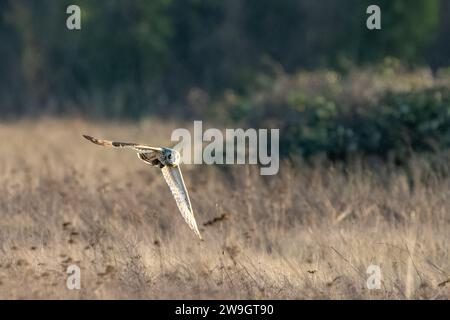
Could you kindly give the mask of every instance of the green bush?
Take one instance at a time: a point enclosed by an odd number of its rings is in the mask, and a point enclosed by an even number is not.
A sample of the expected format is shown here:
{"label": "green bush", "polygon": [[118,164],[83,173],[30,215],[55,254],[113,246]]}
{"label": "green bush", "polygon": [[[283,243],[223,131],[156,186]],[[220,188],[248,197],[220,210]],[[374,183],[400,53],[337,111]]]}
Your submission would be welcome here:
{"label": "green bush", "polygon": [[245,94],[237,95],[228,92],[215,106],[219,113],[221,122],[225,116],[234,125],[238,124],[244,127],[259,127],[280,128],[281,152],[286,156],[301,156],[307,158],[321,153],[331,159],[347,159],[355,155],[389,157],[401,161],[406,160],[412,152],[439,152],[450,147],[450,77],[443,69],[434,76],[428,69],[409,70],[391,59],[380,65],[365,69],[355,69],[346,75],[340,75],[328,70],[309,72],[302,72],[293,75],[281,74],[271,80],[264,77],[259,88]]}
{"label": "green bush", "polygon": [[411,151],[422,152],[430,151],[436,152],[450,147],[450,90],[444,87],[427,89],[419,92],[399,93],[388,92],[373,106],[364,109],[348,110],[337,108],[335,103],[322,97],[311,97],[295,98],[289,108],[295,110],[297,123],[289,123],[282,129],[282,146],[285,152],[290,154],[294,153],[309,156],[319,153],[323,153],[333,159],[337,158],[344,159],[354,154],[373,155],[383,157],[392,156],[397,159],[404,161]]}

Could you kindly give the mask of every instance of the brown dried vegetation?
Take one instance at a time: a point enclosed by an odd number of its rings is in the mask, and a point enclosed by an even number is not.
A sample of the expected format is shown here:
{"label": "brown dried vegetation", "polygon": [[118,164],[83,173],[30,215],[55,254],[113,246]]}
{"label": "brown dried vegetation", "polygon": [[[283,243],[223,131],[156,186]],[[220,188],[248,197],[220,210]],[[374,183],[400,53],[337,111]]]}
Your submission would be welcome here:
{"label": "brown dried vegetation", "polygon": [[[205,241],[199,241],[184,223],[159,171],[140,162],[132,152],[102,149],[85,142],[80,134],[89,133],[101,137],[168,145],[171,129],[180,125],[167,123],[164,127],[151,119],[135,125],[92,123],[76,120],[45,120],[0,124],[2,142],[0,161],[0,298],[12,299],[53,298],[79,299],[130,298],[200,298],[375,299],[448,299],[450,295],[450,179],[437,173],[418,159],[413,166],[412,175],[403,170],[382,166],[377,170],[368,169],[361,164],[354,164],[344,169],[337,166],[311,168],[300,164],[282,163],[280,173],[273,177],[261,177],[257,168],[242,166],[216,167],[203,165],[183,167],[192,202]],[[371,264],[380,265],[382,273],[381,290],[368,290],[366,269]],[[81,290],[66,289],[67,267],[76,263],[81,269]]]}

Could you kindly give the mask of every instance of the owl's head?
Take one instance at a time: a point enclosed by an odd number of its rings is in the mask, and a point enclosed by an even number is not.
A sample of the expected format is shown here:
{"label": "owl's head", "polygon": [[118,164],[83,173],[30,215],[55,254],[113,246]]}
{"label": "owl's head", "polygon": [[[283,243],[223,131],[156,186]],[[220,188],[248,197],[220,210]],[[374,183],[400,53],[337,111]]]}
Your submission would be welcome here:
{"label": "owl's head", "polygon": [[168,166],[178,166],[181,162],[181,157],[179,152],[175,150],[171,149],[164,149],[163,153],[164,155],[165,160]]}

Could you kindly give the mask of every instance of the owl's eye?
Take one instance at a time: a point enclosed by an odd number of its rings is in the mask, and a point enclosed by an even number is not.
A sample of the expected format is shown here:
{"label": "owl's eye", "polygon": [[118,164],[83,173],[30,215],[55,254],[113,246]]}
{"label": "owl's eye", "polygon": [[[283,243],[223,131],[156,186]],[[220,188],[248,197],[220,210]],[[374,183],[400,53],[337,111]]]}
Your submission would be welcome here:
{"label": "owl's eye", "polygon": [[168,159],[172,159],[172,155],[170,153],[168,156]]}

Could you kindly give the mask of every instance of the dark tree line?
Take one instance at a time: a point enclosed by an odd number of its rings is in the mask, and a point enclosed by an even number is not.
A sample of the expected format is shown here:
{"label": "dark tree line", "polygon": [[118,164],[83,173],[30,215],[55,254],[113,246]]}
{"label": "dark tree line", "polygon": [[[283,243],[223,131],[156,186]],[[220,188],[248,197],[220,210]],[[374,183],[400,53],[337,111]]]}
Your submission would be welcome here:
{"label": "dark tree line", "polygon": [[[138,117],[143,114],[172,110],[174,105],[182,105],[188,90],[193,87],[201,88],[213,96],[229,88],[243,93],[252,84],[255,74],[272,72],[277,67],[291,73],[299,69],[330,68],[343,72],[350,66],[374,63],[388,56],[396,57],[411,65],[428,64],[434,68],[450,65],[450,0],[376,0],[382,11],[382,30],[370,31],[365,28],[367,6],[374,1],[362,0],[335,1],[293,0],[276,1],[272,0],[135,0],[131,1],[117,0],[100,1],[84,0],[70,1],[48,0],[0,0],[0,111],[3,116],[47,112],[62,113],[75,111],[88,114]],[[82,30],[69,32],[66,27],[66,7],[70,4],[80,5],[82,12]]]}

